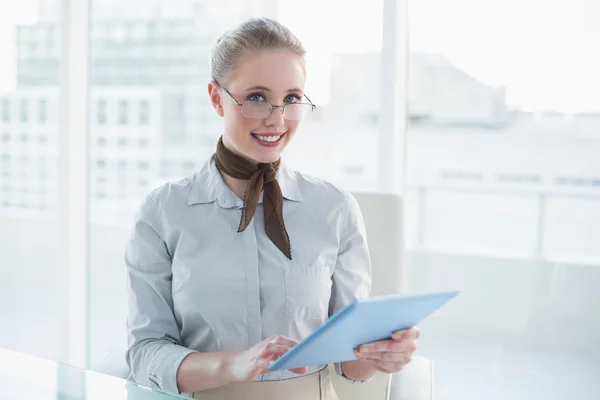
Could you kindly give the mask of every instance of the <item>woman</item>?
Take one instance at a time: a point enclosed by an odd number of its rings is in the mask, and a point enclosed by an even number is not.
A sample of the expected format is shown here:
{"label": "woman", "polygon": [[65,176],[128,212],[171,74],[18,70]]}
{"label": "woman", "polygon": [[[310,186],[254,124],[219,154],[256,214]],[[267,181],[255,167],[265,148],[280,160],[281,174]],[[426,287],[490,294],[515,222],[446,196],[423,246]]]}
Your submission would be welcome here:
{"label": "woman", "polygon": [[[186,393],[201,399],[276,399],[336,399],[325,366],[268,372],[269,363],[282,355],[354,298],[370,295],[370,263],[362,215],[355,200],[347,191],[290,169],[280,162],[281,153],[290,143],[301,120],[316,108],[304,93],[305,74],[304,47],[288,29],[271,19],[252,19],[221,36],[212,55],[212,81],[207,85],[211,103],[225,125],[214,155],[197,174],[177,182],[169,183],[151,192],[142,205],[126,253],[130,290],[128,363],[136,382],[171,392]],[[401,370],[410,360],[419,331],[415,328],[396,333],[392,340],[364,345],[357,353],[357,360],[336,364],[336,372],[351,381],[365,381],[378,371],[389,373]]]}

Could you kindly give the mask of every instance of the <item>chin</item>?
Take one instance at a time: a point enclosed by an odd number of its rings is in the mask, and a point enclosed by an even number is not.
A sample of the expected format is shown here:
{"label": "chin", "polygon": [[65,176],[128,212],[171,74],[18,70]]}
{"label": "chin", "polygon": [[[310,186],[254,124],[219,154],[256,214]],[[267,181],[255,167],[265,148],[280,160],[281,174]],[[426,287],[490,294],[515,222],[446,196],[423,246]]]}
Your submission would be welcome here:
{"label": "chin", "polygon": [[259,163],[272,163],[276,161],[281,157],[280,153],[273,153],[271,154],[256,154],[256,156],[255,160]]}
{"label": "chin", "polygon": [[275,148],[261,148],[255,149],[250,153],[252,159],[259,163],[271,163],[275,162],[280,159],[282,151],[284,147],[283,146],[279,146]]}

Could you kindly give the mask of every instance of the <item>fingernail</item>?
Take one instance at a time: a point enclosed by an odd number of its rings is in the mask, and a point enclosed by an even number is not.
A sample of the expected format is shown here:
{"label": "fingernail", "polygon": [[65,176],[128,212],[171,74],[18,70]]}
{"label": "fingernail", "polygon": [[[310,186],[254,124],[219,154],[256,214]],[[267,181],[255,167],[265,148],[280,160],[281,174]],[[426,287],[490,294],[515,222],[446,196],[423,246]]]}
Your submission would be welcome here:
{"label": "fingernail", "polygon": [[397,331],[392,334],[392,338],[398,340],[396,339],[400,339],[403,335],[403,332],[405,331]]}

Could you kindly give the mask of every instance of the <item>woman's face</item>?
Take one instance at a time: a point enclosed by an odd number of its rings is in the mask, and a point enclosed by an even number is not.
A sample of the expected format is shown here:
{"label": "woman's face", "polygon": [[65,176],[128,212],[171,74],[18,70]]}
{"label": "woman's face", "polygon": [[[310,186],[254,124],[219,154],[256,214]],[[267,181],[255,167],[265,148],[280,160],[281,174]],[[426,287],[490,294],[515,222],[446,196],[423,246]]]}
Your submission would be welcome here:
{"label": "woman's face", "polygon": [[[275,105],[281,105],[302,102],[305,79],[304,58],[287,50],[269,50],[244,56],[239,61],[234,71],[232,71],[224,88],[217,86],[213,81],[208,88],[213,107],[224,120],[225,132],[223,136],[224,145],[231,151],[257,163],[270,163],[278,160],[282,152],[290,142],[295,133],[300,121],[285,119],[281,108],[274,108],[269,116],[260,119],[247,117],[242,114],[241,109],[231,96],[240,104],[247,100],[258,101],[267,101]],[[228,95],[225,89],[232,95]]]}

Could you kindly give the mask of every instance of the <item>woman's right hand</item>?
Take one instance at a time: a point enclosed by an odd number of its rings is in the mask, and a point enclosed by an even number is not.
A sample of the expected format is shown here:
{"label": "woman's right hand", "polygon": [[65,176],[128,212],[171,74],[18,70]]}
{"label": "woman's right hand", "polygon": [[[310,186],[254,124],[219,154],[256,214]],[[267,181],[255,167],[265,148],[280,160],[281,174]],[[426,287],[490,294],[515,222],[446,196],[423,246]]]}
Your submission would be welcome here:
{"label": "woman's right hand", "polygon": [[[230,361],[229,367],[231,376],[233,382],[242,382],[254,380],[258,375],[268,372],[268,368],[271,362],[279,358],[298,343],[296,340],[282,336],[272,336],[246,350],[235,354]],[[307,367],[293,368],[289,371],[299,374],[303,374],[307,372]]]}

